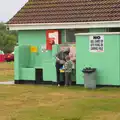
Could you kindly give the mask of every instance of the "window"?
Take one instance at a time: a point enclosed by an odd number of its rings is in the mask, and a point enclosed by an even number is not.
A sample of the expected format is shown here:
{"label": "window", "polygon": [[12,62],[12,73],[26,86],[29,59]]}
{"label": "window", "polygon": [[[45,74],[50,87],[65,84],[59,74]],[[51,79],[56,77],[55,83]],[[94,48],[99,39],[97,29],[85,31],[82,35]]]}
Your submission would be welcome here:
{"label": "window", "polygon": [[106,31],[109,32],[120,32],[120,28],[107,28]]}
{"label": "window", "polygon": [[75,42],[75,34],[78,33],[88,33],[90,31],[87,29],[67,29],[66,31],[65,29],[66,41],[67,42]]}

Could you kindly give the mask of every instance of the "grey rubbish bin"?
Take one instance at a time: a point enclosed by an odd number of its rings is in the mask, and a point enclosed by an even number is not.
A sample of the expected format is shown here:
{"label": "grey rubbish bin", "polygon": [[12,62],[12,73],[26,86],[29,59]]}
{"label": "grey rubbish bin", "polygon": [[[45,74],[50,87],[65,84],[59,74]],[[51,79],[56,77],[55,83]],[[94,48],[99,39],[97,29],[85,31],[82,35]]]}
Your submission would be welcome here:
{"label": "grey rubbish bin", "polygon": [[86,88],[95,89],[96,87],[96,69],[94,68],[85,68],[85,70],[84,68],[82,72],[84,73],[84,87]]}

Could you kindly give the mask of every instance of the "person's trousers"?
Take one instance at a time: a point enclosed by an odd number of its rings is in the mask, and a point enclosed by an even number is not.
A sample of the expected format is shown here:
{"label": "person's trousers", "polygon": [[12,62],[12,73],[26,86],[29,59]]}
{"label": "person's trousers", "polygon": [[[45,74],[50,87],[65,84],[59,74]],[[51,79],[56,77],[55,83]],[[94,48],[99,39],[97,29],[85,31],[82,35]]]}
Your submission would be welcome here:
{"label": "person's trousers", "polygon": [[65,73],[59,73],[61,72],[57,70],[57,84],[60,84],[61,80],[60,79],[60,75],[62,78],[64,82],[65,80]]}
{"label": "person's trousers", "polygon": [[[57,63],[56,65],[56,69],[57,79],[57,84],[60,84],[60,78],[61,74],[59,69],[63,66],[62,65]],[[65,79],[65,75],[66,74],[62,73],[62,78],[64,82]]]}
{"label": "person's trousers", "polygon": [[71,72],[65,72],[65,85],[71,85],[72,83],[71,76]]}

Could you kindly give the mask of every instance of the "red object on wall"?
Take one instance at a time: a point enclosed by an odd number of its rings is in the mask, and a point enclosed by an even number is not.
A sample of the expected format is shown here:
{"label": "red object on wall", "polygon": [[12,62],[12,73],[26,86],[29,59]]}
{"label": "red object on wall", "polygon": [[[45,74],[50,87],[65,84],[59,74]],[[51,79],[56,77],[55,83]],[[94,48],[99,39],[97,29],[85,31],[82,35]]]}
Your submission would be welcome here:
{"label": "red object on wall", "polygon": [[5,60],[5,59],[4,55],[0,54],[0,62],[4,62]]}
{"label": "red object on wall", "polygon": [[60,44],[61,43],[60,38],[60,32],[57,30],[47,30],[46,33],[46,49],[48,50],[52,50],[52,45],[55,44]]}

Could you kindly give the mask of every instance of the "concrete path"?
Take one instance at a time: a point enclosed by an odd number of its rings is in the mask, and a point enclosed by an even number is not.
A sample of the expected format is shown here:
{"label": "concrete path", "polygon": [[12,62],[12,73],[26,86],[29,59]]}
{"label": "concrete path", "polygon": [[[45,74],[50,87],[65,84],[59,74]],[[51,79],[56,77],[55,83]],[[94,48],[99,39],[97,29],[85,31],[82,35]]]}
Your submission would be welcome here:
{"label": "concrete path", "polygon": [[0,85],[9,85],[14,84],[14,81],[9,81],[5,82],[0,82]]}

